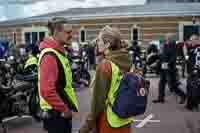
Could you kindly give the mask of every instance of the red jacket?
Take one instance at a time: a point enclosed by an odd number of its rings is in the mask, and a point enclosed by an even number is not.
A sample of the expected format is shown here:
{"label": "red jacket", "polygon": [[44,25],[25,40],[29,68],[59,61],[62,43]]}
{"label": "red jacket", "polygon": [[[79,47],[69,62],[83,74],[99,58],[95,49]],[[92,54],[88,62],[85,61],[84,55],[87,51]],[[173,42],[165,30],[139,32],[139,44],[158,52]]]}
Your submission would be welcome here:
{"label": "red jacket", "polygon": [[[57,88],[58,90],[60,84],[59,81],[59,75],[60,77],[59,70],[57,60],[54,55],[49,54],[45,54],[47,55],[44,55],[40,64],[40,93],[41,95],[47,102],[49,104],[53,107],[54,110],[61,112],[68,112],[69,110],[67,103],[62,100],[57,91]],[[40,45],[40,50],[44,49],[45,48],[52,48],[59,51],[59,52],[64,53],[64,47],[58,45],[56,41],[55,42],[52,38],[48,38],[41,42]]]}

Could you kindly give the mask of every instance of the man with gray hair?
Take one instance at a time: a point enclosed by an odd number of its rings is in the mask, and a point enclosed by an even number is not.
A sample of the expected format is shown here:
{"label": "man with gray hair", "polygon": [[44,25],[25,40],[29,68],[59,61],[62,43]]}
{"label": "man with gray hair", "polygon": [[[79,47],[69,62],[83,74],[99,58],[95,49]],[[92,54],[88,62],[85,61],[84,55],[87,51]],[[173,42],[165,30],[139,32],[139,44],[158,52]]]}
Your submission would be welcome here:
{"label": "man with gray hair", "polygon": [[47,38],[40,44],[40,48],[41,52],[39,58],[38,72],[39,70],[38,77],[38,87],[40,98],[40,105],[42,112],[42,117],[45,129],[50,133],[72,133],[72,118],[79,110],[77,98],[75,94],[74,90],[72,86],[72,73],[68,58],[65,54],[65,50],[64,45],[68,46],[71,44],[72,34],[72,25],[68,24],[66,19],[61,17],[53,17],[48,23],[48,27],[51,36]]}

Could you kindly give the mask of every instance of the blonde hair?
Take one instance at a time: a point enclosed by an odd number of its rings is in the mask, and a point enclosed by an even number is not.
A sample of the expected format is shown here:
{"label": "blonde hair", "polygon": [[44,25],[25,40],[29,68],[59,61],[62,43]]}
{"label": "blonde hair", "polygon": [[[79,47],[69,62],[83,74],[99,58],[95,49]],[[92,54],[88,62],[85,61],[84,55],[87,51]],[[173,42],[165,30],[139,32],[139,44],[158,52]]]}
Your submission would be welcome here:
{"label": "blonde hair", "polygon": [[104,41],[104,44],[109,43],[110,43],[110,47],[108,47],[112,50],[116,50],[121,48],[121,35],[120,31],[116,28],[110,27],[111,26],[106,26],[102,29],[101,29],[100,33],[103,41]]}

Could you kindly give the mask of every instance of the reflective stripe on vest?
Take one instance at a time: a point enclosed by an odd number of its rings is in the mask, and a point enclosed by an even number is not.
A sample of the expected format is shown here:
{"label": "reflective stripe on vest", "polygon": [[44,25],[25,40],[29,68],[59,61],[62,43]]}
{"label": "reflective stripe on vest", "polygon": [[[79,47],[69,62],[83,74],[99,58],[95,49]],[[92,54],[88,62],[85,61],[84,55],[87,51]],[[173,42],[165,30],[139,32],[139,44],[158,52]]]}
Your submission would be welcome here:
{"label": "reflective stripe on vest", "polygon": [[[63,67],[65,75],[66,83],[64,90],[66,94],[69,101],[69,104],[71,104],[73,108],[74,109],[72,110],[77,112],[79,110],[78,105],[78,101],[73,88],[72,87],[72,74],[69,62],[67,58],[55,50],[51,48],[47,48],[43,49],[40,55],[39,60],[39,67],[40,65],[41,60],[44,55],[44,54],[49,53],[53,53],[57,56],[61,63]],[[47,103],[44,98],[40,95],[40,105],[42,110],[51,110],[52,108],[52,106]],[[38,79],[38,83],[39,95],[40,93],[40,67],[37,69],[39,70]]]}
{"label": "reflective stripe on vest", "polygon": [[37,60],[38,61],[36,57],[32,56],[30,56],[26,62],[24,68],[25,69],[29,66],[33,65],[37,65],[38,64]]}
{"label": "reflective stripe on vest", "polygon": [[118,66],[111,62],[112,70],[112,76],[111,87],[109,91],[107,100],[106,101],[107,105],[107,109],[106,110],[108,123],[109,123],[111,127],[115,128],[119,128],[129,124],[133,122],[133,117],[125,118],[121,118],[116,115],[118,114],[115,114],[112,110],[112,105],[113,105],[116,98],[116,93],[118,89],[120,82],[120,81],[123,77],[123,76],[118,67]]}

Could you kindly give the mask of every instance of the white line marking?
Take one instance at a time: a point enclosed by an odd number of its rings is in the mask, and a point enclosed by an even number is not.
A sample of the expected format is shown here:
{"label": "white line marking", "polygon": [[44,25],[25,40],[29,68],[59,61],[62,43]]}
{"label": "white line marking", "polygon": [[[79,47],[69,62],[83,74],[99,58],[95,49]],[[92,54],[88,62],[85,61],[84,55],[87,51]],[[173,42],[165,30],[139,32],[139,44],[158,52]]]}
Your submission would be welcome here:
{"label": "white line marking", "polygon": [[[148,122],[155,123],[159,123],[161,121],[159,120],[148,120]],[[137,122],[141,122],[145,120],[135,120],[135,119],[132,121]]]}
{"label": "white line marking", "polygon": [[15,116],[3,119],[2,122],[6,122],[16,119],[20,118],[18,119],[23,118],[33,118],[30,116],[25,116],[27,115],[23,116],[19,117],[21,116]]}
{"label": "white line marking", "polygon": [[10,117],[2,120],[4,122],[10,121],[18,118],[18,116],[12,116],[14,117]]}
{"label": "white line marking", "polygon": [[21,118],[32,118],[32,116],[24,115],[26,116],[22,116]]}
{"label": "white line marking", "polygon": [[152,114],[150,114],[150,115],[146,117],[142,122],[141,120],[141,124],[140,122],[136,127],[137,128],[141,128],[155,116]]}
{"label": "white line marking", "polygon": [[91,83],[89,87],[90,92],[92,95],[94,85],[95,79],[96,78],[94,73],[93,79],[92,77]]}

